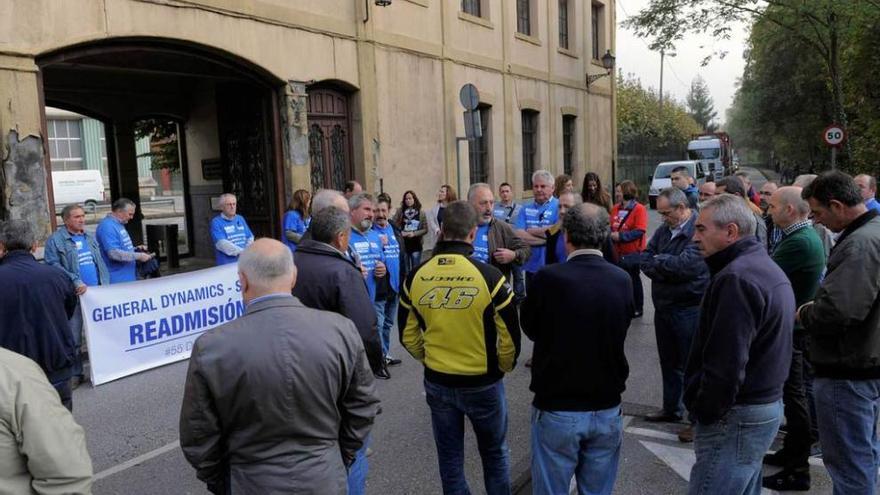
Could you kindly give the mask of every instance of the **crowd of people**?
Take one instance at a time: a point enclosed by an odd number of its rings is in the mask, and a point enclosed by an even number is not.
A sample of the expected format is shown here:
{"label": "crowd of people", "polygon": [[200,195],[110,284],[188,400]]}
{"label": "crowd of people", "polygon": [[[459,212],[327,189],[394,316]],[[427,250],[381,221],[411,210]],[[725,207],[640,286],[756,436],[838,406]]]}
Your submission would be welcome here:
{"label": "crowd of people", "polygon": [[[688,493],[759,493],[761,489],[809,490],[809,456],[820,450],[837,494],[875,493],[878,469],[876,424],[880,407],[880,226],[875,178],[834,172],[798,177],[790,187],[768,181],[756,192],[746,173],[700,184],[682,166],[672,171],[672,185],[656,198],[662,224],[649,235],[647,210],[633,181],[621,181],[609,194],[596,173],[586,173],[578,194],[570,177],[537,170],[530,178],[531,198],[517,203],[510,183],[490,184],[472,183],[462,201],[452,186],[443,184],[429,208],[409,189],[396,205],[388,194],[371,195],[353,180],[342,190],[294,191],[279,239],[255,238],[231,193],[222,195],[210,230],[218,264],[237,263],[246,314],[198,337],[192,349],[180,418],[180,443],[185,456],[212,493],[257,492],[365,493],[372,426],[382,410],[374,379],[391,379],[389,368],[402,363],[392,352],[394,325],[402,348],[422,366],[443,493],[470,493],[464,474],[464,418],[476,434],[487,494],[511,493],[504,377],[519,361],[523,334],[534,342],[531,366],[531,469],[533,494],[566,494],[573,477],[580,493],[612,493],[622,448],[621,398],[630,372],[624,346],[631,321],[644,315],[643,275],[650,281],[655,333],[662,380],[662,404],[646,421],[684,423],[678,439],[695,445]],[[0,361],[1,427],[23,442],[0,442],[0,466],[15,465],[0,487],[45,483],[73,493],[88,493],[91,471],[82,430],[72,419],[72,388],[81,374],[82,319],[77,297],[93,286],[137,280],[139,264],[153,262],[153,255],[134,245],[125,228],[137,205],[122,197],[92,235],[85,231],[84,208],[72,204],[62,211],[63,224],[45,243],[45,264],[33,258],[36,240],[27,222],[12,220],[0,224],[0,322]],[[784,417],[786,430],[781,450],[769,452]],[[782,467],[777,474],[762,478],[762,463]],[[59,441],[64,462],[47,452]]]}

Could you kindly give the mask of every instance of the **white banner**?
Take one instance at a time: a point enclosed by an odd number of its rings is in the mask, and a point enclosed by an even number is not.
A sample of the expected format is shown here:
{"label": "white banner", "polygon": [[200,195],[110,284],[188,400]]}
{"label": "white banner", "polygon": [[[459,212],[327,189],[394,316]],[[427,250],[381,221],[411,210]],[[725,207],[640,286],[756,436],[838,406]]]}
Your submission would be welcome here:
{"label": "white banner", "polygon": [[128,283],[91,287],[80,298],[91,366],[91,382],[97,385],[136,373],[189,358],[194,340],[204,332],[242,315],[244,311],[236,263],[223,266],[175,275]]}

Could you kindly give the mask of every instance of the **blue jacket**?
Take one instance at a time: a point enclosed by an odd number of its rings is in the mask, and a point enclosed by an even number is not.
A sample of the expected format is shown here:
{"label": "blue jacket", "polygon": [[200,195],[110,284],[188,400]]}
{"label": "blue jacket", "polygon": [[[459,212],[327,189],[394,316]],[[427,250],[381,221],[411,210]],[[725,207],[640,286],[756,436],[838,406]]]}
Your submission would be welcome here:
{"label": "blue jacket", "polygon": [[72,376],[75,353],[75,347],[68,321],[78,305],[72,282],[64,272],[58,268],[41,264],[28,252],[17,250],[6,254],[0,265],[0,335],[0,346],[34,360],[45,371],[50,382],[57,383]]}
{"label": "blue jacket", "polygon": [[[57,267],[64,271],[76,287],[84,284],[80,278],[80,271],[77,246],[66,226],[62,226],[50,236],[45,245],[44,257],[46,264]],[[110,285],[109,273],[100,251],[100,247],[95,236],[85,232],[85,236],[96,266],[100,285]]]}
{"label": "blue jacket", "polygon": [[698,330],[694,336],[686,369],[684,403],[694,419],[702,424],[711,424],[721,420],[735,404],[766,404],[782,399],[783,385],[788,377],[792,350],[792,337],[795,312],[795,301],[792,287],[786,275],[769,256],[760,241],[755,236],[749,236],[706,258],[712,277],[701,306]]}
{"label": "blue jacket", "polygon": [[693,212],[688,222],[684,225],[680,234],[673,238],[671,229],[664,223],[655,232],[642,254],[641,269],[652,281],[652,298],[655,308],[684,308],[698,306],[709,282],[708,268],[699,249],[693,241],[697,213]]}

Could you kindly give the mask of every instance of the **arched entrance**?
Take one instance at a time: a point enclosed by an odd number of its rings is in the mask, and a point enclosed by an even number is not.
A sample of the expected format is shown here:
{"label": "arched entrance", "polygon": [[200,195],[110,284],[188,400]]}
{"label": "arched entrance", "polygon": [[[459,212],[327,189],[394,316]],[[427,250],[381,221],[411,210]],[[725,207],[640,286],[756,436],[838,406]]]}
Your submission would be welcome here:
{"label": "arched entrance", "polygon": [[349,92],[329,84],[312,85],[307,89],[308,99],[309,148],[311,162],[311,184],[314,191],[323,188],[342,190],[345,182],[354,178],[352,158],[351,109]]}
{"label": "arched entrance", "polygon": [[[236,193],[240,213],[246,217],[255,235],[277,237],[284,206],[284,179],[280,140],[278,90],[284,83],[262,69],[234,55],[208,47],[176,40],[149,38],[125,38],[105,40],[69,47],[44,54],[36,59],[46,105],[98,117],[103,122],[110,198],[127,197],[141,205],[140,214],[128,227],[133,239],[143,241],[146,224],[177,222],[192,254],[209,260],[214,254],[209,229],[209,221],[216,213],[216,199],[224,192]],[[151,170],[150,162],[144,167],[145,150],[136,137],[145,120],[157,117],[176,124],[175,140],[179,151],[179,169]],[[173,199],[181,219],[175,220],[156,204],[167,204]],[[146,152],[155,151],[155,145],[169,142],[166,137],[148,140]],[[168,184],[175,183],[174,198],[166,197]],[[176,182],[167,176],[170,172],[181,175]],[[49,153],[59,150],[50,146]]]}

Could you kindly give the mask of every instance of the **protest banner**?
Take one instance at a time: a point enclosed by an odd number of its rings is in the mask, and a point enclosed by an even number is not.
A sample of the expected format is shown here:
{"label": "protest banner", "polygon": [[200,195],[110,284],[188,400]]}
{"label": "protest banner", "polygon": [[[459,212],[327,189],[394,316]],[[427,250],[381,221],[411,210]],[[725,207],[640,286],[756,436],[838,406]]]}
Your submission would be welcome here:
{"label": "protest banner", "polygon": [[204,332],[242,315],[244,311],[236,263],[223,266],[147,280],[103,286],[90,287],[80,298],[91,366],[91,381],[95,386],[136,373],[189,358],[194,340]]}

